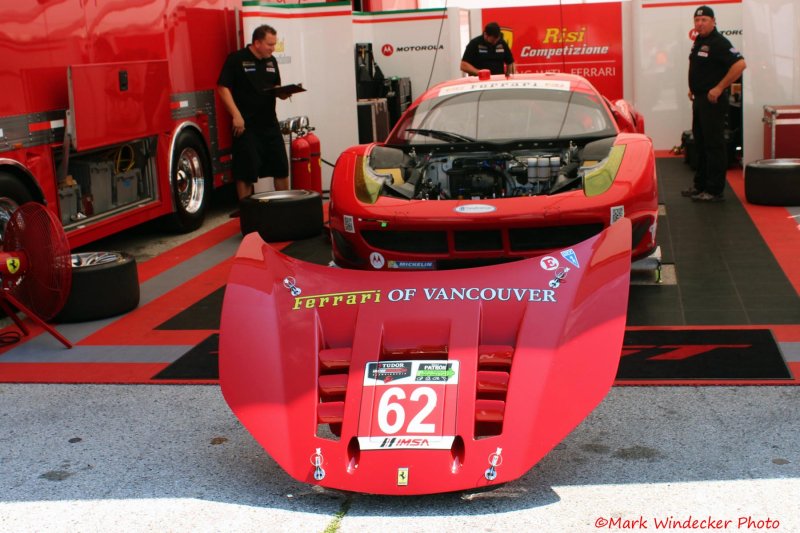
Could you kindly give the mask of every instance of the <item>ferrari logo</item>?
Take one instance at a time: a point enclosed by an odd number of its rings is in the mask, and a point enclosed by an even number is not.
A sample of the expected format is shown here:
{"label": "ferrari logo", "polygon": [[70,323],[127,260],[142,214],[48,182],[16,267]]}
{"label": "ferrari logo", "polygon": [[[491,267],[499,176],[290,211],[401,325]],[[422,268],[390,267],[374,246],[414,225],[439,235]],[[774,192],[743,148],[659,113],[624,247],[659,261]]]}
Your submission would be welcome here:
{"label": "ferrari logo", "polygon": [[501,27],[501,32],[503,39],[508,45],[509,49],[513,48],[513,38],[514,36],[512,28],[505,27]]}
{"label": "ferrari logo", "polygon": [[398,468],[397,477],[397,486],[408,486],[408,467],[402,467]]}
{"label": "ferrari logo", "polygon": [[6,261],[6,265],[7,269],[10,274],[15,274],[20,267],[20,262],[18,258],[8,258]]}

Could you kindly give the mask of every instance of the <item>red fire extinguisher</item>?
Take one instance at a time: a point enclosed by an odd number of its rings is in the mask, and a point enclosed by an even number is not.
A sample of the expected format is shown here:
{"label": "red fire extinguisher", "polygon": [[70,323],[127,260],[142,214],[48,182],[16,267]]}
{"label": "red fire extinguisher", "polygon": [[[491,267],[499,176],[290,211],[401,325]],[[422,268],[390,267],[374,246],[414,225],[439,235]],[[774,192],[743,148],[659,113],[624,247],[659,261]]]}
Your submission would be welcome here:
{"label": "red fire extinguisher", "polygon": [[322,172],[321,163],[321,155],[320,140],[313,132],[313,128],[310,128],[305,136],[305,138],[309,145],[310,154],[311,176],[310,185],[308,188],[321,194],[322,192],[321,176]]}
{"label": "red fire extinguisher", "polygon": [[291,162],[292,184],[292,189],[309,189],[311,185],[310,147],[308,141],[302,136],[297,136],[292,141],[290,146],[291,154]]}

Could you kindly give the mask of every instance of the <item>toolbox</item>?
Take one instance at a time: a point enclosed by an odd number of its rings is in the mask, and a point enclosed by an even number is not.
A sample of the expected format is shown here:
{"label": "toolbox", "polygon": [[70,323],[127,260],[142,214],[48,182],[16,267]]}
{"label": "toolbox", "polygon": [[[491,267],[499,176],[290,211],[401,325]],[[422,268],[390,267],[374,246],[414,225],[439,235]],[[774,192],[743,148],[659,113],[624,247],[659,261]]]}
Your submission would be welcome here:
{"label": "toolbox", "polygon": [[764,105],[764,115],[762,120],[764,124],[764,144],[763,159],[787,158],[800,158],[800,105]]}
{"label": "toolbox", "polygon": [[76,181],[80,184],[83,194],[91,199],[93,214],[99,214],[108,211],[113,207],[112,177],[114,173],[114,166],[112,162],[100,160],[96,161],[75,159],[69,163],[70,170]]}
{"label": "toolbox", "polygon": [[114,182],[115,204],[120,206],[135,202],[139,199],[138,188],[141,177],[141,170],[134,168],[128,171],[114,175]]}

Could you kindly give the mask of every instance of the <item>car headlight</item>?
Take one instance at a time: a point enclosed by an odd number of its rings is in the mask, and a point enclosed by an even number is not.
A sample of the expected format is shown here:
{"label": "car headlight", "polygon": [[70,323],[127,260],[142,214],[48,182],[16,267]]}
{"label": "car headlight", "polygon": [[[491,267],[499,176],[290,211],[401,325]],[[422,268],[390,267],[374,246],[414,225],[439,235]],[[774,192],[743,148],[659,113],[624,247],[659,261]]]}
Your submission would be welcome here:
{"label": "car headlight", "polygon": [[596,165],[588,168],[584,171],[583,182],[583,186],[584,192],[587,197],[597,196],[607,191],[611,186],[616,176],[622,161],[623,155],[625,151],[625,145],[616,145],[611,148],[608,156]]}
{"label": "car headlight", "polygon": [[372,204],[377,200],[383,187],[387,182],[392,184],[392,177],[375,173],[369,164],[369,158],[361,156],[358,159],[355,170],[355,190],[358,200],[365,203]]}

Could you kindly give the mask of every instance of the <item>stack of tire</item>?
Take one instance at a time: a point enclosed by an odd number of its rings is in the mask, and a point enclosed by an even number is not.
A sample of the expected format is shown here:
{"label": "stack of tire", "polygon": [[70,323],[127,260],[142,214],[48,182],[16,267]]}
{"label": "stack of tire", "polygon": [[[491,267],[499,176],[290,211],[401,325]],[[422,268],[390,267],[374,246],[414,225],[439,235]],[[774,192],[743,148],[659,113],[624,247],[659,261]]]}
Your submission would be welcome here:
{"label": "stack of tire", "polygon": [[771,206],[800,206],[800,159],[787,159],[767,159],[751,162],[746,165],[744,178],[745,184],[745,195],[748,202],[753,204]]}

